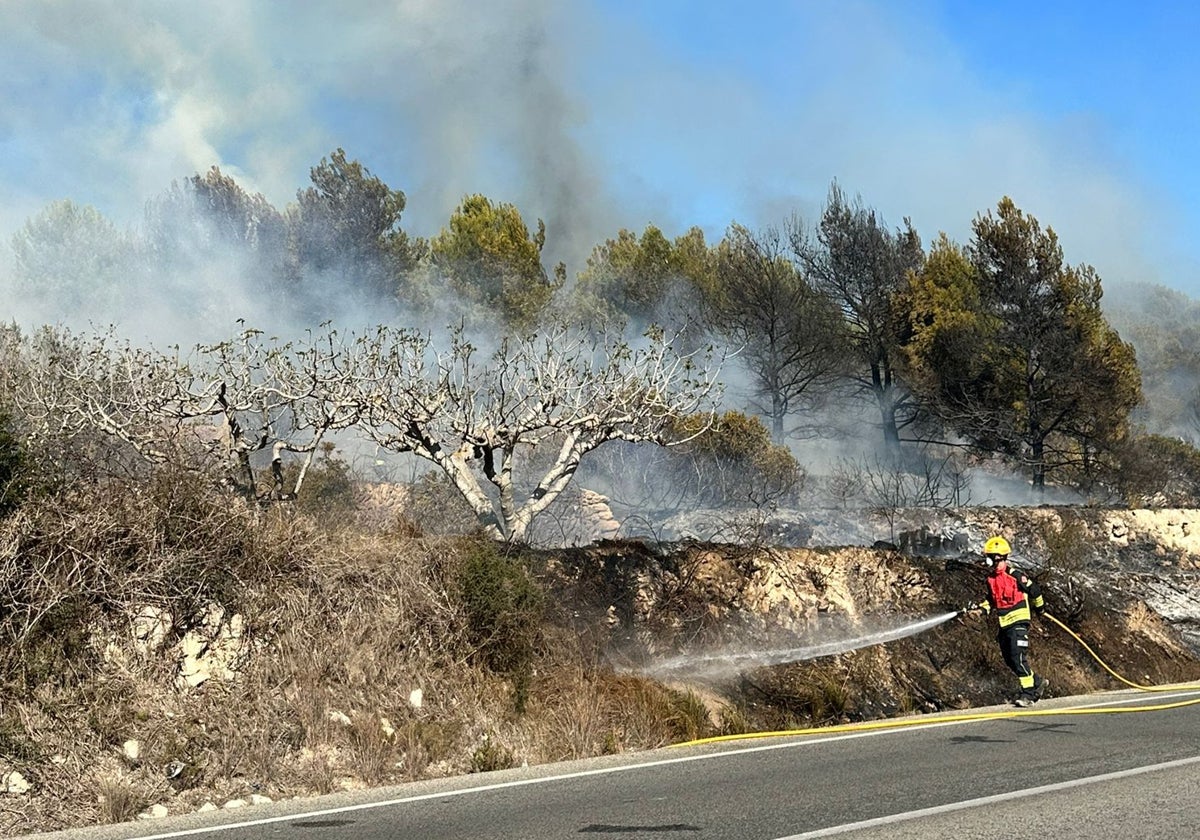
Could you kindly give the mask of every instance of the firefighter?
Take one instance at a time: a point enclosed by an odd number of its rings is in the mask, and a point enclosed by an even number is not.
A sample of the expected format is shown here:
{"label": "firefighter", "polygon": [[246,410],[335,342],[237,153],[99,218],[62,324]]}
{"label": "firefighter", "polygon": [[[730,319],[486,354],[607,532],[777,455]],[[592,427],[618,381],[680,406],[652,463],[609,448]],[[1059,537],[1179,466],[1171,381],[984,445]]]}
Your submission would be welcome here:
{"label": "firefighter", "polygon": [[1032,617],[1031,610],[1040,615],[1046,609],[1039,585],[1023,573],[1011,567],[1009,560],[1011,548],[1005,537],[993,536],[986,541],[983,552],[988,567],[987,598],[974,607],[990,614],[994,609],[999,625],[997,638],[1005,664],[1018,676],[1021,692],[1014,705],[1025,708],[1040,699],[1048,687],[1048,680],[1034,672],[1029,659],[1029,633]]}

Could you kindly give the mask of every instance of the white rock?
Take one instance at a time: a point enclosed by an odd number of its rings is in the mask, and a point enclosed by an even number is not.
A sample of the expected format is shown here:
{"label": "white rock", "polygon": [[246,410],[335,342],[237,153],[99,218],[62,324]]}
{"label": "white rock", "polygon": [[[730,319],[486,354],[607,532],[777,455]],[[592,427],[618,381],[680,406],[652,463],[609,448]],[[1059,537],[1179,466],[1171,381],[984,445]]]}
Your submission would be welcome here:
{"label": "white rock", "polygon": [[236,671],[249,653],[244,616],[237,614],[227,617],[221,605],[211,604],[205,613],[199,626],[195,627],[186,634],[177,647],[179,657],[180,681],[185,686],[195,687],[215,677],[229,681],[237,676]]}
{"label": "white rock", "polygon": [[351,719],[341,711],[335,710],[331,710],[328,714],[329,719],[334,722],[346,726],[351,725]]}
{"label": "white rock", "polygon": [[380,717],[380,723],[381,729],[385,737],[392,738],[395,736],[395,728],[387,717]]}
{"label": "white rock", "polygon": [[199,808],[196,810],[200,813],[207,813],[219,810],[217,806],[213,803],[211,801],[207,801]]}
{"label": "white rock", "polygon": [[161,819],[167,817],[169,813],[167,807],[160,803],[154,805],[150,808],[138,814],[137,818],[140,820]]}
{"label": "white rock", "polygon": [[197,659],[203,655],[207,650],[210,642],[202,634],[194,630],[188,632],[180,642],[180,651],[184,658],[191,659]]}
{"label": "white rock", "polygon": [[165,641],[173,625],[173,621],[169,612],[160,608],[152,606],[144,606],[133,619],[133,634],[140,647],[145,651],[153,651],[159,649]]}
{"label": "white rock", "polygon": [[122,753],[127,761],[133,763],[138,761],[140,757],[140,744],[138,740],[134,739],[130,739],[125,741],[122,746]]}
{"label": "white rock", "polygon": [[17,771],[14,770],[0,777],[0,785],[5,793],[21,795],[28,793],[31,788],[31,784]]}
{"label": "white rock", "polygon": [[423,692],[421,688],[412,689],[409,699],[410,705],[414,708],[421,708],[423,701]]}
{"label": "white rock", "polygon": [[245,807],[249,804],[245,799],[234,799],[226,802],[223,807],[224,809],[229,810]]}
{"label": "white rock", "polygon": [[186,670],[181,670],[180,677],[185,685],[191,687],[197,687],[211,678],[211,674],[205,671],[198,669],[198,666],[193,666],[195,669],[189,667],[185,665]]}
{"label": "white rock", "polygon": [[252,794],[250,797],[250,804],[255,805],[263,805],[272,803],[273,801],[270,797],[258,794]]}

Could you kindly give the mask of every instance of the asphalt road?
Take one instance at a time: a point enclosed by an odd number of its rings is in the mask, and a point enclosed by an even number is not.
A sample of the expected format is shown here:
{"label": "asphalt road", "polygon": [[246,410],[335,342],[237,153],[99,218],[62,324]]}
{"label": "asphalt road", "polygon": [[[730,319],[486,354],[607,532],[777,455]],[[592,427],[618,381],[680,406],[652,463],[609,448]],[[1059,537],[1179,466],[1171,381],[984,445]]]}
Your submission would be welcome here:
{"label": "asphalt road", "polygon": [[[282,803],[207,816],[223,825],[204,824],[198,816],[39,836],[99,840],[197,837],[206,840],[399,840],[601,838],[635,839],[676,837],[703,840],[776,840],[839,836],[861,840],[885,838],[1047,838],[1080,840],[1200,838],[1200,705],[1163,711],[1028,717],[936,724],[881,731],[737,741],[412,784],[352,797],[340,796]],[[1124,709],[1200,698],[1194,691],[1151,695],[1124,693],[1042,701],[1036,711],[1107,707]]]}

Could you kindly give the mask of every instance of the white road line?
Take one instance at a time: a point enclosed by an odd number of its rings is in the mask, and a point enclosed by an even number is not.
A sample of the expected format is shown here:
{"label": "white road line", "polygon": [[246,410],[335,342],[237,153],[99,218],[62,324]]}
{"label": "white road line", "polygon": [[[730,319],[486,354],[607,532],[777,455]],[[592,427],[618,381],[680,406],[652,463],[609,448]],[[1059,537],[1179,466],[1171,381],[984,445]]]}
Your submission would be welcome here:
{"label": "white road line", "polygon": [[[414,802],[451,798],[492,791],[631,771],[773,750],[798,748],[849,739],[898,734],[906,732],[984,722],[980,720],[937,722],[935,717],[928,724],[857,732],[839,733],[823,737],[806,736],[799,740],[766,744],[695,755],[688,755],[633,764],[503,782],[325,809],[299,812],[283,816],[269,817],[213,826],[131,837],[127,840],[161,840],[214,833],[376,809]],[[1099,706],[1122,705],[1150,699],[1150,695],[1140,694],[1127,699],[1104,701],[1063,708],[1087,708]],[[1177,693],[1152,695],[1157,700],[1181,696],[1195,696],[1195,690]]]}
{"label": "white road line", "polygon": [[863,829],[890,825],[936,815],[1032,796],[1084,786],[1101,782],[1131,777],[1155,771],[1176,768],[1200,762],[1200,755],[1182,759],[1089,777],[973,799],[876,818],[779,838],[775,840],[808,840],[844,834]]}

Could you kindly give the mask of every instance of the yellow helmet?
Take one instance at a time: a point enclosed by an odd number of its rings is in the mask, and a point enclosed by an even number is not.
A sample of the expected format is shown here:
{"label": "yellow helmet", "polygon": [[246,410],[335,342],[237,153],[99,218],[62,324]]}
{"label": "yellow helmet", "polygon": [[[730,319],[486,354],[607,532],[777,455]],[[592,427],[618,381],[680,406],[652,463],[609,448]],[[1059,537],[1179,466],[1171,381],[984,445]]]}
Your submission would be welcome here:
{"label": "yellow helmet", "polygon": [[1007,557],[1011,552],[1010,546],[1006,539],[1000,536],[993,536],[986,541],[983,551],[984,555],[997,555]]}

